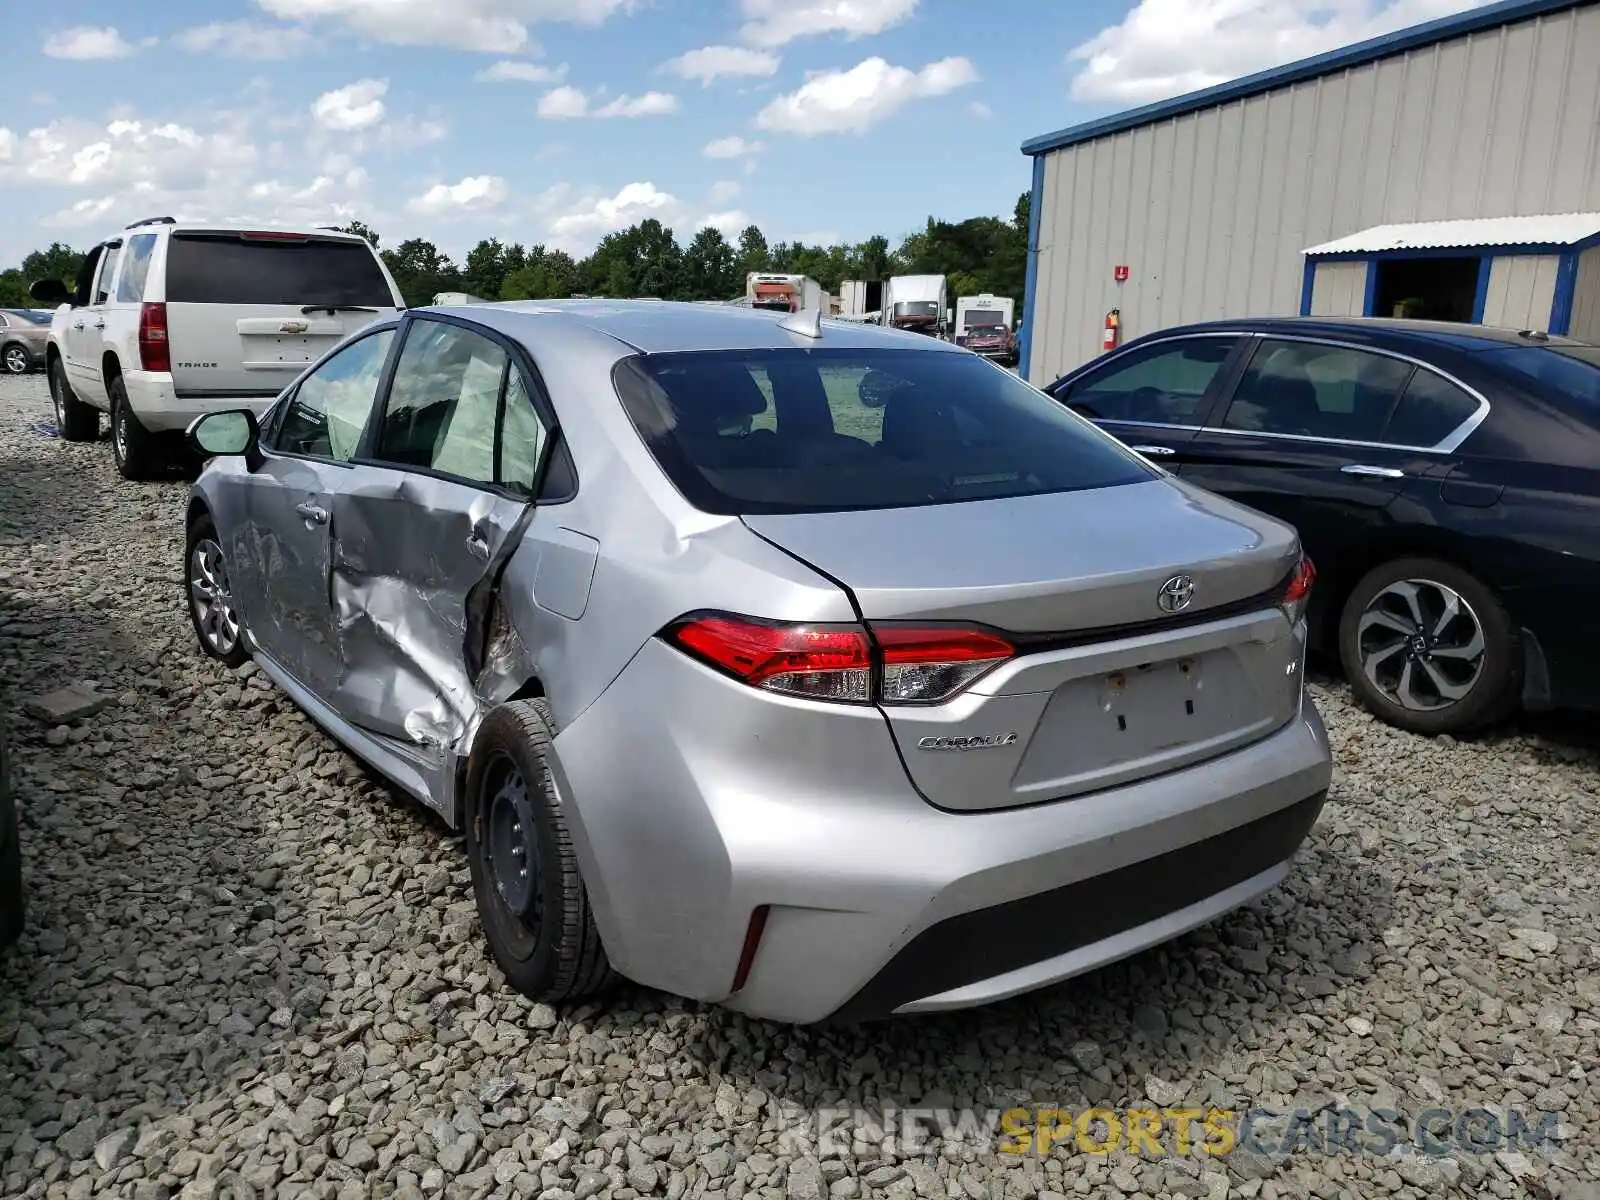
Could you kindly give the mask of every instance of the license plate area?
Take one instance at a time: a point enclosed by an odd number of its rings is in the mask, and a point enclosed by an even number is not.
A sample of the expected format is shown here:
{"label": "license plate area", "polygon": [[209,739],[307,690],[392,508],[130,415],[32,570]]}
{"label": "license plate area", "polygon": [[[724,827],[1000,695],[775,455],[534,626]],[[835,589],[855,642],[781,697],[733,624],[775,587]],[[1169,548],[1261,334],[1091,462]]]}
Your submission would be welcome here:
{"label": "license plate area", "polygon": [[1087,675],[1063,683],[1053,693],[1019,769],[1016,784],[1023,789],[1044,785],[1067,792],[1105,785],[1109,777],[1130,778],[1157,772],[1222,750],[1273,728],[1281,719],[1277,697],[1262,693],[1245,669],[1235,649],[1230,647]]}

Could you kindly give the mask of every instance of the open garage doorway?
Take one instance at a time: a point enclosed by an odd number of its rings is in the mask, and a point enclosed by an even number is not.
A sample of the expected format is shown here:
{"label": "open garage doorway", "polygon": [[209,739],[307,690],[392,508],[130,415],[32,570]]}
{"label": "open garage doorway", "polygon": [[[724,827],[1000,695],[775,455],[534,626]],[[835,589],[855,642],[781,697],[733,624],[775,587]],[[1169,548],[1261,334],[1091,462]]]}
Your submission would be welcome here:
{"label": "open garage doorway", "polygon": [[1480,270],[1486,265],[1481,257],[1464,257],[1379,258],[1368,267],[1377,273],[1372,315],[1379,317],[1407,317],[1439,321],[1474,322]]}

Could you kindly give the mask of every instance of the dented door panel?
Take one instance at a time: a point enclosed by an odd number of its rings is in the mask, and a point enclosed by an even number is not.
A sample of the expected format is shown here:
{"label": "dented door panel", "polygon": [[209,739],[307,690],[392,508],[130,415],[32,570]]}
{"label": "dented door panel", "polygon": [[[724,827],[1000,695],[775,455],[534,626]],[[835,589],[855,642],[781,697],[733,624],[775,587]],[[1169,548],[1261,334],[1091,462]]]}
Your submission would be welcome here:
{"label": "dented door panel", "polygon": [[334,501],[331,591],[340,670],[330,703],[346,719],[364,730],[418,747],[429,755],[453,751],[476,722],[480,705],[470,665],[481,656],[485,632],[469,614],[469,597],[480,592],[487,576],[498,571],[528,505],[493,492],[418,473],[366,464],[357,465]]}

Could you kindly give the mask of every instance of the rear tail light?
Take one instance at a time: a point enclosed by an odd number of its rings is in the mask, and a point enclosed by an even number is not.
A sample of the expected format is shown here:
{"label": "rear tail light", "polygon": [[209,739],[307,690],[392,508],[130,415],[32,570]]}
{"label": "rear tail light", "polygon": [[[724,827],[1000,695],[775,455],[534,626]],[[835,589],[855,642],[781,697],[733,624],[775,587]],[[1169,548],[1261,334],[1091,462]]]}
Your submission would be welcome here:
{"label": "rear tail light", "polygon": [[785,624],[720,613],[687,616],[663,632],[664,638],[681,649],[749,685],[792,696],[849,703],[928,704],[950,699],[1015,652],[1013,646],[997,634],[966,626],[819,624]]}
{"label": "rear tail light", "polygon": [[166,304],[158,302],[147,302],[141,305],[138,336],[141,370],[167,373],[171,367]]}
{"label": "rear tail light", "polygon": [[1291,574],[1282,602],[1282,607],[1292,622],[1298,622],[1304,615],[1316,580],[1316,571],[1311,559],[1303,555]]}

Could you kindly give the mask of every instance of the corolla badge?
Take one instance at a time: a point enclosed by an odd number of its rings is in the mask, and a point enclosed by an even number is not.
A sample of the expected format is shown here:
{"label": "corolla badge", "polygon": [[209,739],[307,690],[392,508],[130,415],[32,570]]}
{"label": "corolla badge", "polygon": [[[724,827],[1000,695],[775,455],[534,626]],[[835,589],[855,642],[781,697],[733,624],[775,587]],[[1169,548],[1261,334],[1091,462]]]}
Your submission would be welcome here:
{"label": "corolla badge", "polygon": [[1019,736],[1015,731],[1003,734],[962,736],[929,736],[921,738],[918,743],[918,749],[940,751],[966,751],[1006,747],[1014,745],[1018,742]]}
{"label": "corolla badge", "polygon": [[1196,587],[1193,577],[1186,575],[1178,575],[1170,578],[1164,582],[1158,592],[1157,602],[1162,611],[1169,613],[1177,613],[1188,607],[1193,598]]}

